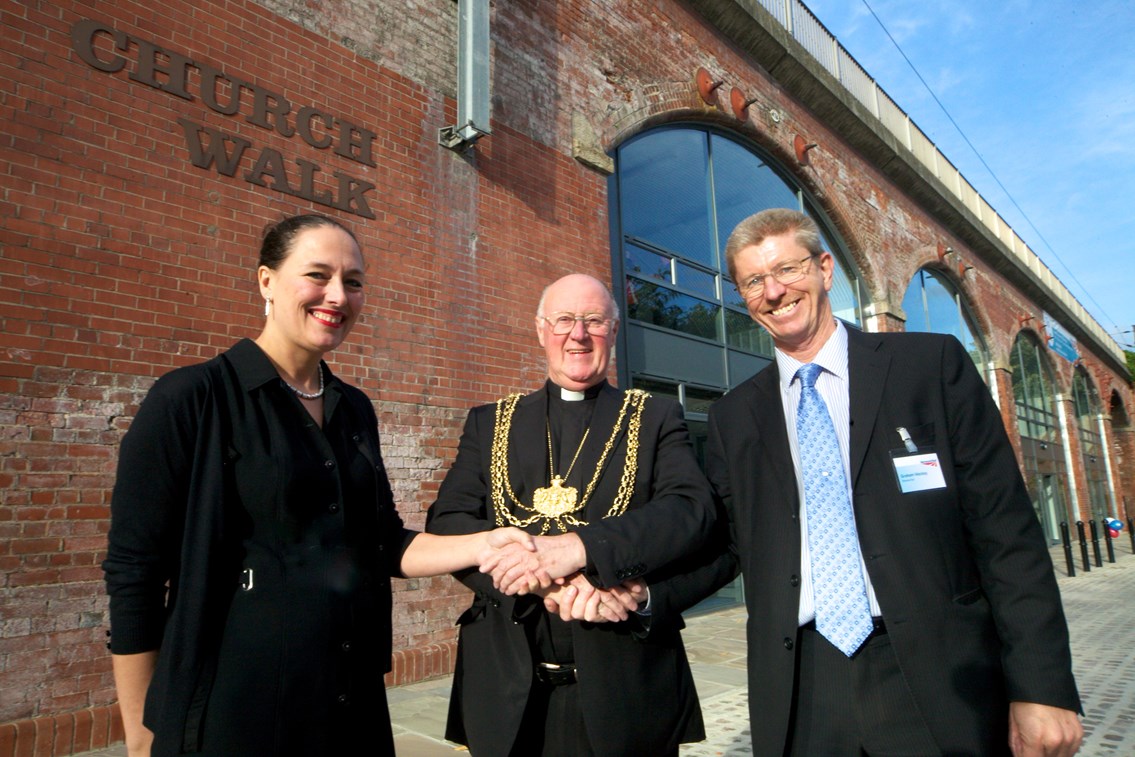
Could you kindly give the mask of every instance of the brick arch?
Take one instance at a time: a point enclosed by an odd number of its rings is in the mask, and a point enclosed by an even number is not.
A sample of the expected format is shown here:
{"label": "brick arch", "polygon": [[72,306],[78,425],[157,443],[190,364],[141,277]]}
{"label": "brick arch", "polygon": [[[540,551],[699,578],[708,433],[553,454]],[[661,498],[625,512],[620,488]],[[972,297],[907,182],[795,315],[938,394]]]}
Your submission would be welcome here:
{"label": "brick arch", "polygon": [[1100,413],[1104,411],[1103,402],[1103,396],[1101,392],[1101,387],[1096,379],[1082,362],[1078,362],[1072,367],[1071,376],[1070,391],[1074,389],[1076,377],[1082,375],[1089,392],[1090,398],[1095,404],[1095,410]]}
{"label": "brick arch", "polygon": [[822,191],[810,172],[804,176],[801,171],[795,174],[810,192],[814,201],[827,217],[831,224],[833,230],[843,242],[850,262],[855,267],[851,272],[863,288],[861,306],[877,301],[880,293],[885,293],[886,287],[881,281],[882,275],[882,268],[874,263],[860,239],[860,234],[856,226],[851,220],[854,216],[843,206],[838,197]]}
{"label": "brick arch", "polygon": [[743,122],[721,109],[703,104],[693,85],[675,82],[668,86],[661,85],[652,91],[653,96],[644,96],[645,104],[629,104],[611,112],[594,127],[597,142],[605,154],[612,155],[621,144],[643,132],[664,125],[682,123],[710,125],[742,137],[766,151],[816,198],[824,196],[822,187],[806,172],[799,170],[792,142],[794,135],[786,125],[773,129],[758,128],[751,119]]}
{"label": "brick arch", "polygon": [[[913,279],[914,274],[924,269],[929,269],[942,276],[958,291],[963,300],[965,311],[970,317],[976,335],[981,341],[986,353],[986,359],[998,365],[1007,364],[1008,355],[995,355],[997,350],[994,327],[988,313],[982,305],[973,285],[963,277],[959,276],[955,267],[945,262],[939,257],[937,245],[922,245],[911,250],[908,256],[911,266],[905,273],[905,283],[898,304],[904,299]],[[1010,350],[1014,340],[1009,341]],[[1002,363],[1000,358],[1005,358],[1006,362]]]}
{"label": "brick arch", "polygon": [[[712,126],[745,138],[767,152],[807,191],[818,206],[831,216],[842,237],[852,227],[841,220],[844,215],[827,194],[812,172],[797,163],[793,141],[797,132],[788,120],[767,123],[751,115],[745,121],[738,120],[728,109],[723,96],[718,106],[705,104],[692,81],[662,83],[632,94],[629,103],[610,111],[592,126],[599,149],[609,157],[625,141],[649,129],[676,123],[691,123]],[[761,113],[774,110],[761,105]],[[753,104],[751,113],[759,107]]]}
{"label": "brick arch", "polygon": [[[909,263],[909,269],[903,272],[903,279],[904,283],[902,289],[898,294],[898,300],[893,304],[897,307],[901,307],[901,300],[904,299],[913,279],[914,274],[925,268],[931,268],[938,272],[948,274],[948,267],[941,264],[937,254],[937,245],[921,245],[911,250],[903,259]],[[904,312],[904,316],[910,315]]]}
{"label": "brick arch", "polygon": [[[844,245],[845,261],[853,267],[849,273],[864,286],[863,296],[870,296],[881,287],[874,281],[879,276],[879,267],[874,264],[861,243],[850,213],[844,207],[837,196],[827,192],[815,172],[797,161],[793,141],[797,132],[789,122],[767,123],[752,116],[741,122],[726,110],[726,106],[718,107],[704,104],[692,82],[669,82],[639,93],[631,98],[632,102],[609,113],[594,128],[595,147],[607,156],[612,156],[619,146],[631,138],[651,129],[672,124],[710,125],[741,138],[766,152],[790,178],[802,188],[813,205],[823,213],[829,223],[829,228]],[[765,114],[772,109],[766,104],[760,108]]]}
{"label": "brick arch", "polygon": [[712,122],[723,126],[727,119],[724,113],[702,102],[696,89],[691,82],[665,82],[635,93],[631,97],[631,102],[608,112],[595,127],[596,137],[603,151],[609,155],[613,154],[617,147],[632,137],[650,128],[679,121]]}
{"label": "brick arch", "polygon": [[[631,94],[629,103],[610,112],[593,126],[596,149],[610,157],[622,143],[647,130],[668,124],[687,123],[713,126],[742,138],[763,150],[805,191],[813,205],[823,213],[829,223],[829,228],[843,244],[846,263],[852,267],[848,273],[861,282],[863,305],[874,301],[885,286],[880,282],[881,270],[867,253],[850,213],[836,194],[827,192],[815,170],[798,163],[793,142],[799,130],[790,115],[781,111],[775,103],[760,98],[751,105],[746,120],[738,120],[731,112],[723,94],[717,106],[704,104],[693,81],[663,83]],[[774,120],[769,114],[780,113],[782,120]]]}
{"label": "brick arch", "polygon": [[[1053,362],[1050,356],[1044,348],[1045,342],[1043,333],[1032,327],[1021,325],[1013,334],[1009,344],[1010,352],[1021,337],[1026,334],[1041,348],[1040,354],[1043,368],[1046,372],[1046,376],[1051,382],[1053,391],[1059,391],[1065,394],[1070,391],[1071,387],[1061,387],[1062,379],[1061,373]],[[1006,366],[1011,366],[1011,354],[1006,361]]]}
{"label": "brick arch", "polygon": [[1107,411],[1112,421],[1112,428],[1118,430],[1126,430],[1131,429],[1131,419],[1123,399],[1118,390],[1113,387],[1110,393]]}

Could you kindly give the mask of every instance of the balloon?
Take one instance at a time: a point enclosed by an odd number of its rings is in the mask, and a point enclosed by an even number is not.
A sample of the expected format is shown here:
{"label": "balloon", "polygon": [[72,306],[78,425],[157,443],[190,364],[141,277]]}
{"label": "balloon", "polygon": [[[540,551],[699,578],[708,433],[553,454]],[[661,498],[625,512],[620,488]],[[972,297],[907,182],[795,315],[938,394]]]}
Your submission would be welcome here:
{"label": "balloon", "polygon": [[1118,531],[1122,530],[1123,526],[1122,521],[1113,518],[1108,520],[1107,524],[1109,528]]}
{"label": "balloon", "polygon": [[1109,530],[1109,534],[1111,538],[1116,538],[1118,537],[1120,533],[1118,529],[1110,528]]}

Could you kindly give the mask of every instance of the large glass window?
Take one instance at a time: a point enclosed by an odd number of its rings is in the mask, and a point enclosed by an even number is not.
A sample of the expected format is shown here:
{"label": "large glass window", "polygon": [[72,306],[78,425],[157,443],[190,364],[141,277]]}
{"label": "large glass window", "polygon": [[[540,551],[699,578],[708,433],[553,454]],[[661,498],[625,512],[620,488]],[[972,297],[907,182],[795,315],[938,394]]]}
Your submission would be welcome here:
{"label": "large glass window", "polygon": [[1081,450],[1083,467],[1091,517],[1097,521],[1116,513],[1112,506],[1107,479],[1105,456],[1106,450],[1103,443],[1101,431],[1102,417],[1099,400],[1083,367],[1077,367],[1073,377],[1073,401]]}
{"label": "large glass window", "polygon": [[620,368],[633,385],[645,380],[677,381],[686,386],[721,392],[741,382],[768,363],[773,353],[771,337],[752,321],[728,277],[724,261],[724,244],[736,224],[753,213],[773,207],[790,207],[812,215],[822,228],[825,242],[836,261],[835,282],[831,293],[835,315],[857,326],[860,321],[858,289],[840,245],[821,215],[786,173],[756,149],[710,129],[693,125],[658,128],[635,137],[619,147],[612,187],[617,211],[611,215],[616,232],[615,271],[621,281],[626,317],[620,343]]}
{"label": "large glass window", "polygon": [[903,298],[902,307],[907,317],[906,330],[912,332],[926,332],[952,334],[962,342],[981,374],[985,376],[986,352],[964,304],[960,292],[944,274],[924,267],[915,274]]}
{"label": "large glass window", "polygon": [[640,139],[641,147],[626,146],[618,152],[619,184],[628,190],[621,193],[622,227],[627,238],[646,240],[685,259],[709,267],[715,264],[715,246],[711,244],[711,207],[708,145],[702,132],[675,129],[652,133],[648,139]]}
{"label": "large glass window", "polygon": [[1058,417],[1055,411],[1055,395],[1050,371],[1040,343],[1030,332],[1021,332],[1015,341],[1011,354],[1013,389],[1026,481],[1034,507],[1048,537],[1054,542],[1060,539],[1059,523],[1068,520],[1066,485],[1066,472]]}

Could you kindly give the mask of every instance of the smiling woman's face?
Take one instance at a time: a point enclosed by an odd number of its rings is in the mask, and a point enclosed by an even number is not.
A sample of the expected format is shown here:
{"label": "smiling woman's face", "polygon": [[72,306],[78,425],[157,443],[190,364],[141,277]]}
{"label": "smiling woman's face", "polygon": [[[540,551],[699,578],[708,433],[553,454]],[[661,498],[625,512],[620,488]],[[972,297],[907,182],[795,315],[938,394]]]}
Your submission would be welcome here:
{"label": "smiling woman's face", "polygon": [[351,235],[331,224],[304,229],[295,236],[289,253],[275,270],[263,265],[258,272],[262,294],[273,302],[265,329],[267,334],[292,348],[322,355],[338,347],[350,332],[364,304],[364,263],[360,250]]}

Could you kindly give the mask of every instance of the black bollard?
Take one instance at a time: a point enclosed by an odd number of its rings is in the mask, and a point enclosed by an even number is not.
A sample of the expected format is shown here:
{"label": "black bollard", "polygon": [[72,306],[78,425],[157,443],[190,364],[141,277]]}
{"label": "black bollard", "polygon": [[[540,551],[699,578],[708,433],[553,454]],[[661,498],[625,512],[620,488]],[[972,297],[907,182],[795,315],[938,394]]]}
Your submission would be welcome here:
{"label": "black bollard", "polygon": [[1101,552],[1099,542],[1098,530],[1095,520],[1089,521],[1093,551],[1096,567],[1102,567],[1103,565]]}
{"label": "black bollard", "polygon": [[1128,533],[1132,546],[1132,552],[1135,553],[1135,525],[1132,518],[1128,518],[1127,522],[1128,528]]}
{"label": "black bollard", "polygon": [[1060,524],[1061,537],[1067,568],[1067,575],[1070,577],[1075,577],[1075,569],[1072,549],[1071,546],[1069,530],[1067,522],[1063,521]]}
{"label": "black bollard", "polygon": [[1109,563],[1114,563],[1116,562],[1110,527],[1106,518],[1101,520],[1101,525],[1104,532],[1105,544]]}
{"label": "black bollard", "polygon": [[1080,546],[1083,568],[1084,572],[1090,572],[1091,568],[1089,558],[1087,544],[1083,522],[1078,520],[1076,524]]}

